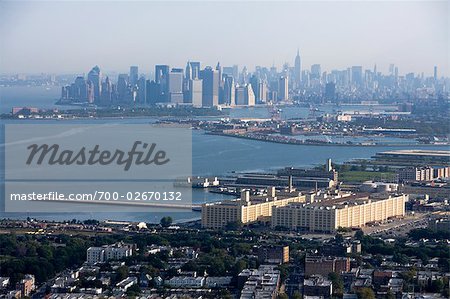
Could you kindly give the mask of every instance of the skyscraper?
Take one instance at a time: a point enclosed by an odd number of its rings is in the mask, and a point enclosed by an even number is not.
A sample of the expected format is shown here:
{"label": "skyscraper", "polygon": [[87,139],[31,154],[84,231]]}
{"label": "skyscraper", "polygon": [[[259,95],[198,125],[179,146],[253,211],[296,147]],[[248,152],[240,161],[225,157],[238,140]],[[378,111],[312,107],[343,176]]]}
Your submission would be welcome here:
{"label": "skyscraper", "polygon": [[190,80],[189,81],[189,95],[190,103],[192,103],[192,106],[198,108],[198,107],[202,107],[202,80],[200,79],[192,79]]}
{"label": "skyscraper", "polygon": [[284,76],[281,76],[279,79],[278,84],[278,99],[279,101],[283,101],[288,100],[288,95],[289,97],[288,91],[289,93],[288,84],[288,77]]}
{"label": "skyscraper", "polygon": [[244,85],[240,85],[236,86],[235,95],[235,99],[236,105],[250,106],[254,106],[255,104],[255,96],[251,87],[249,83]]}
{"label": "skyscraper", "polygon": [[108,77],[107,76],[105,80],[102,84],[101,95],[100,105],[104,106],[108,106],[112,104],[112,84]]}
{"label": "skyscraper", "polygon": [[169,102],[172,103],[183,103],[183,69],[175,68],[174,67],[168,75],[168,86]]}
{"label": "skyscraper", "polygon": [[235,92],[234,79],[232,75],[224,75],[224,83],[223,100],[224,104],[230,106],[234,106],[235,104]]}
{"label": "skyscraper", "polygon": [[147,87],[146,78],[143,76],[141,76],[138,81],[137,84],[138,89],[137,94],[137,101],[142,104],[144,104],[148,101],[146,100],[147,92]]}
{"label": "skyscraper", "polygon": [[320,80],[321,74],[321,68],[320,64],[313,64],[311,67],[311,72],[310,79],[316,79]]}
{"label": "skyscraper", "polygon": [[170,68],[168,65],[156,65],[155,68],[155,81],[159,86],[160,93],[158,97],[158,102],[167,102],[168,100],[168,76]]}
{"label": "skyscraper", "polygon": [[200,76],[200,62],[191,62],[193,61],[189,62],[189,63],[191,67],[192,75],[192,79],[198,79]]}
{"label": "skyscraper", "polygon": [[219,89],[219,74],[217,70],[215,70],[208,66],[200,72],[200,77],[203,81],[202,86],[202,107],[213,107],[218,105]]}
{"label": "skyscraper", "polygon": [[130,82],[129,82],[132,87],[136,86],[138,82],[138,66],[132,66],[130,67],[130,71],[129,78]]}
{"label": "skyscraper", "polygon": [[125,102],[129,99],[128,78],[128,74],[119,74],[118,79],[117,85],[118,99],[119,102]]}
{"label": "skyscraper", "polygon": [[434,78],[435,83],[438,79],[438,71],[437,66],[434,66],[434,77],[433,75]]}
{"label": "skyscraper", "polygon": [[88,74],[88,80],[89,80],[93,83],[94,99],[95,102],[99,102],[100,101],[101,89],[101,72],[99,67],[98,66],[94,66]]}
{"label": "skyscraper", "polygon": [[[352,66],[351,69],[351,82],[356,86],[361,86],[363,85],[362,66]],[[395,74],[395,69],[393,71]]]}
{"label": "skyscraper", "polygon": [[301,84],[301,59],[299,54],[299,50],[297,50],[297,54],[295,58],[294,68],[294,72],[295,88],[299,88]]}

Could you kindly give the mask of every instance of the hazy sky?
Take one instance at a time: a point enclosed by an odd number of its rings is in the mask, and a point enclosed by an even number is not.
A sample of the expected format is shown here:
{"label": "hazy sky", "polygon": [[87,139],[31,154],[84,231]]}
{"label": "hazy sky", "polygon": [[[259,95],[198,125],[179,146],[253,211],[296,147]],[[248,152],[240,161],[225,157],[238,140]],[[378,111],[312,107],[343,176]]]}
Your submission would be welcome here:
{"label": "hazy sky", "polygon": [[0,73],[71,72],[88,72],[91,67],[97,64],[105,71],[127,71],[130,65],[138,65],[142,73],[150,72],[155,64],[168,64],[174,67],[184,67],[188,59],[202,61],[202,66],[215,65],[219,60],[223,66],[237,64],[241,67],[245,65],[251,70],[257,65],[281,67],[285,61],[292,65],[298,47],[302,58],[302,68],[309,68],[311,64],[320,63],[323,70],[342,69],[352,65],[361,65],[371,69],[376,62],[379,70],[386,72],[391,62],[398,66],[400,74],[410,72],[432,74],[434,64],[438,66],[440,75],[449,75],[449,1],[349,1],[293,1],[289,2],[269,1],[202,2],[106,1],[43,2],[39,1],[10,1],[0,0]]}

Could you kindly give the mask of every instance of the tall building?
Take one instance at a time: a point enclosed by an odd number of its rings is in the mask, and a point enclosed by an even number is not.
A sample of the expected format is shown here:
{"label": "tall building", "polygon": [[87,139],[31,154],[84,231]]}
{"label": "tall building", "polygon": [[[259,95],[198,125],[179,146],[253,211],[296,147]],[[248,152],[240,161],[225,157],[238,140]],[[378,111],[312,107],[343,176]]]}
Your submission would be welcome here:
{"label": "tall building", "polygon": [[113,87],[111,82],[107,76],[105,80],[102,84],[101,95],[100,105],[103,106],[108,106],[112,104],[113,100]]}
{"label": "tall building", "polygon": [[203,81],[202,86],[202,107],[213,107],[219,105],[219,71],[215,70],[210,67],[206,67],[203,71],[200,72],[200,77]]}
{"label": "tall building", "polygon": [[250,84],[246,84],[244,85],[240,85],[236,86],[235,95],[235,103],[236,105],[249,106],[254,106],[255,104],[255,97],[252,89]]}
{"label": "tall building", "polygon": [[157,102],[167,102],[168,100],[168,77],[170,69],[171,68],[167,65],[156,65],[155,68],[155,81],[159,86],[159,93]]}
{"label": "tall building", "polygon": [[132,87],[136,86],[138,83],[138,66],[132,66],[130,67],[130,71],[129,78],[130,82],[129,82]]}
{"label": "tall building", "polygon": [[320,80],[321,74],[321,68],[320,64],[313,64],[311,67],[310,79],[312,80],[315,79]]}
{"label": "tall building", "polygon": [[189,80],[189,96],[190,102],[188,103],[192,103],[192,106],[198,108],[198,107],[202,107],[202,80],[200,79],[193,79]]}
{"label": "tall building", "polygon": [[235,104],[235,90],[234,79],[232,75],[224,75],[224,81],[223,96],[223,100],[224,104],[230,106],[234,106]]}
{"label": "tall building", "polygon": [[189,62],[191,68],[192,74],[192,79],[199,79],[200,75],[200,62],[191,62],[193,61]]}
{"label": "tall building", "polygon": [[174,67],[168,75],[168,90],[169,102],[172,103],[183,103],[183,69],[175,68]]}
{"label": "tall building", "polygon": [[119,74],[118,79],[117,85],[118,99],[119,102],[125,102],[129,100],[128,76],[128,74]]}
{"label": "tall building", "polygon": [[284,76],[281,76],[278,81],[278,100],[280,101],[284,101],[288,100],[289,93],[288,84],[288,77]]}
{"label": "tall building", "polygon": [[94,66],[88,74],[88,80],[89,80],[93,83],[94,99],[95,102],[99,102],[100,101],[101,89],[101,72],[99,67],[98,66]]}
{"label": "tall building", "polygon": [[433,76],[435,83],[438,79],[438,71],[437,66],[434,66],[434,76]]}
{"label": "tall building", "polygon": [[[362,70],[362,66],[352,66],[351,71],[351,82],[356,86],[363,86],[363,79]],[[395,67],[393,71],[395,75]]]}
{"label": "tall building", "polygon": [[154,105],[159,102],[160,94],[160,85],[158,84],[153,80],[152,81],[148,80],[146,82],[146,100],[147,104],[152,105]]}
{"label": "tall building", "polygon": [[297,54],[295,58],[294,67],[294,72],[295,88],[299,88],[301,84],[301,59],[299,54],[299,50],[297,50]]}
{"label": "tall building", "polygon": [[144,104],[148,101],[146,100],[147,94],[147,85],[146,78],[143,76],[141,76],[138,81],[137,84],[138,89],[137,92],[137,101],[142,104]]}

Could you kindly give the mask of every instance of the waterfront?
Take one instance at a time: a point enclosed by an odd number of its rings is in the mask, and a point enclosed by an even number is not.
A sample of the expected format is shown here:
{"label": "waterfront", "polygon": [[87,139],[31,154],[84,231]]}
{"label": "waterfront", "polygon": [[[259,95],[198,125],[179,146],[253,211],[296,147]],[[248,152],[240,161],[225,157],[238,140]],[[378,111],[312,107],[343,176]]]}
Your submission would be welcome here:
{"label": "waterfront", "polygon": [[[254,172],[266,172],[289,166],[310,167],[322,164],[328,158],[332,158],[334,163],[341,163],[354,159],[366,159],[372,157],[375,153],[387,150],[404,149],[404,147],[387,146],[369,147],[316,146],[312,145],[294,145],[264,142],[252,140],[204,134],[203,130],[193,130],[193,175],[204,176],[225,176],[233,173]],[[49,88],[43,87],[0,87],[1,113],[9,113],[12,106],[31,106],[49,109],[56,108],[63,109],[63,107],[54,105],[55,97],[59,95],[59,87],[53,86]],[[47,220],[87,219],[91,218],[135,221],[158,222],[166,213],[76,213],[69,214],[53,213],[40,214],[24,213],[6,213],[0,212],[0,217],[25,218],[29,216]],[[58,121],[54,120],[0,120],[1,125],[14,123],[37,124],[82,124],[86,123],[103,124],[149,124],[155,122],[157,118],[141,118],[117,119],[101,119],[67,120]],[[266,107],[253,107],[230,109],[230,118],[267,118],[271,115]],[[287,106],[282,108],[282,119],[307,118],[310,112],[308,107]],[[203,189],[193,189],[193,203],[198,204],[206,202],[218,201],[228,196],[210,193]],[[171,215],[176,221],[183,221],[197,219],[201,216],[198,212],[178,212]],[[367,107],[355,106],[336,107],[331,105],[321,106],[322,112],[317,113],[330,113],[337,109],[348,110],[352,109],[367,110]],[[3,169],[5,165],[0,165],[0,179],[4,179]],[[433,149],[448,149],[448,146],[433,146]],[[422,148],[429,149],[429,146],[414,146],[418,149]],[[3,130],[0,130],[0,141],[3,140]]]}

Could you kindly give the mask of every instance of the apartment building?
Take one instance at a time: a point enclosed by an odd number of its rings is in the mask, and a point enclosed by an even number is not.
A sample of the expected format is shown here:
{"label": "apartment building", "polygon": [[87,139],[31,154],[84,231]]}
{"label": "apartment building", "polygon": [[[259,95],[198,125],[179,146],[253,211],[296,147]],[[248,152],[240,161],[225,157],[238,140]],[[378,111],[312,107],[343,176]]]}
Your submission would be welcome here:
{"label": "apartment building", "polygon": [[239,222],[243,224],[246,224],[254,222],[270,222],[270,218],[272,215],[272,208],[277,207],[284,206],[290,203],[301,203],[305,201],[305,196],[298,194],[300,193],[285,194],[277,196],[274,188],[268,188],[267,195],[259,196],[250,196],[250,191],[243,191],[240,198],[231,200],[227,200],[220,202],[203,204],[201,213],[202,223],[202,227],[207,228],[212,228],[216,229],[225,227],[229,223],[234,223]]}
{"label": "apartment building", "polygon": [[308,203],[290,203],[287,205],[273,207],[271,227],[284,227],[296,230],[315,232],[332,233],[336,231],[339,227],[345,227],[349,228],[358,227],[362,227],[369,223],[373,222],[384,221],[392,217],[405,216],[405,202],[409,199],[407,195],[388,196],[387,198],[371,198],[364,196],[352,195],[354,196],[337,199]]}

